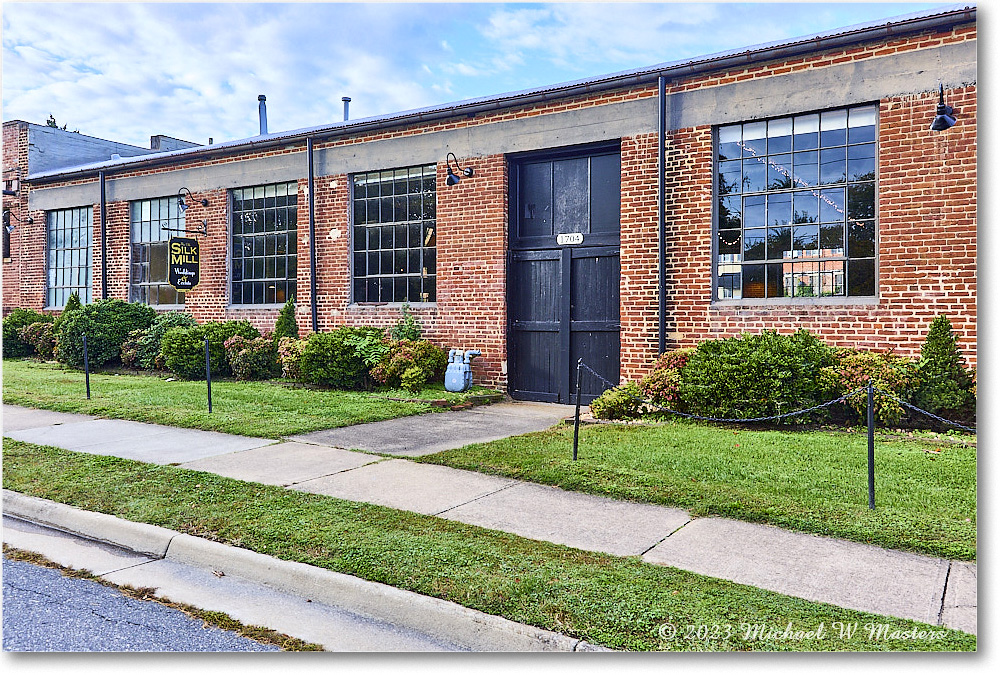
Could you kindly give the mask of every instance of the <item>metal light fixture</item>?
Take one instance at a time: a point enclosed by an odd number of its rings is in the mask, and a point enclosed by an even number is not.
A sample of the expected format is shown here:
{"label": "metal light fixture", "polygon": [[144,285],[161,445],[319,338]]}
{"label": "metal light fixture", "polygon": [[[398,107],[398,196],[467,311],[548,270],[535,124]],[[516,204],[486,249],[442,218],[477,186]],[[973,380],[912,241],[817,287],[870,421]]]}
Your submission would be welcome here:
{"label": "metal light fixture", "polygon": [[453,160],[456,168],[466,177],[471,177],[475,174],[471,167],[461,168],[454,153],[449,152],[446,157],[447,168],[446,185],[450,186],[458,184],[461,180],[461,177],[452,170],[451,165]]}
{"label": "metal light fixture", "polygon": [[[189,189],[183,186],[178,192],[178,205],[182,212],[186,211],[191,205],[186,202],[184,194],[185,192],[189,200],[196,201],[193,195]],[[209,203],[208,200],[203,198],[199,201],[203,207],[207,207]]]}
{"label": "metal light fixture", "polygon": [[26,221],[23,221],[9,209],[5,209],[2,213],[3,226],[7,233],[10,234],[14,232],[17,226],[10,222],[10,218],[12,217],[18,221],[18,223],[34,224],[33,218],[29,216]]}
{"label": "metal light fixture", "polygon": [[944,103],[944,98],[943,83],[941,83],[939,93],[939,103],[936,109],[936,115],[930,127],[933,131],[943,131],[955,125],[957,121],[953,113],[953,108]]}

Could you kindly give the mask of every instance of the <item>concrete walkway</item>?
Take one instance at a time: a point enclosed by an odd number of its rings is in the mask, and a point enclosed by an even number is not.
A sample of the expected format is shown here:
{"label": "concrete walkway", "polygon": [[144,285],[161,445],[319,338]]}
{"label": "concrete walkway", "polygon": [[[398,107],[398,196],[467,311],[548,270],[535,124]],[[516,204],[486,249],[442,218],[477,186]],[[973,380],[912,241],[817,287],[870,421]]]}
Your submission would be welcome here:
{"label": "concrete walkway", "polygon": [[[88,419],[56,413],[4,406],[4,435],[24,441],[195,469],[235,478],[418,512],[587,550],[642,557],[647,562],[666,565],[810,600],[976,633],[977,610],[977,565],[957,562],[720,518],[693,518],[684,510],[608,499],[525,482],[349,450],[358,446],[387,454],[419,455],[550,426],[573,411],[567,406],[511,403],[454,413],[442,413],[302,435],[284,443],[112,420]],[[444,425],[434,434],[435,419]]]}

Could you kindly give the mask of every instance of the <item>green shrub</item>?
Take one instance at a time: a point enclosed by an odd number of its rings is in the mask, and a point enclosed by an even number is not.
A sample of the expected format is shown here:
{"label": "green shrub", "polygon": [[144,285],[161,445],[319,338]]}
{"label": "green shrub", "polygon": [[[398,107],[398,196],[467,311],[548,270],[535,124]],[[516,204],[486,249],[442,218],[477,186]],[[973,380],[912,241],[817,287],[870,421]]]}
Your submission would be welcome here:
{"label": "green shrub", "polygon": [[973,377],[966,367],[965,360],[957,346],[957,341],[947,316],[941,315],[934,319],[928,332],[917,367],[918,384],[912,400],[917,407],[945,418],[966,420],[975,416],[975,399],[972,393]]}
{"label": "green shrub", "polygon": [[[136,347],[136,359],[135,366],[147,370],[152,370],[156,368],[156,358],[160,353],[161,345],[164,334],[170,329],[176,327],[192,327],[197,325],[195,319],[189,314],[183,312],[171,311],[158,315],[150,327],[138,341]],[[125,358],[123,344],[123,363]]]}
{"label": "green shrub", "polygon": [[299,336],[299,328],[296,320],[294,298],[290,298],[283,307],[280,312],[274,328],[273,338],[276,345],[282,338],[287,337],[297,339]]}
{"label": "green shrub", "polygon": [[390,336],[393,340],[408,340],[415,341],[421,339],[421,328],[419,324],[412,313],[409,303],[404,301],[401,307],[401,318],[394,327],[389,330]]}
{"label": "green shrub", "polygon": [[18,333],[19,330],[37,322],[53,323],[53,317],[30,309],[16,308],[2,321],[2,358],[17,358],[31,355],[35,350],[33,345],[22,340]]}
{"label": "green shrub", "polygon": [[55,318],[54,325],[55,334],[58,335],[59,329],[63,319],[69,312],[76,311],[82,309],[82,305],[79,296],[76,292],[71,293],[61,314]]}
{"label": "green shrub", "polygon": [[[916,381],[916,365],[913,360],[887,352],[862,351],[851,349],[834,349],[834,364],[821,370],[821,380],[832,397],[847,393],[866,386],[870,380],[880,390],[888,392],[897,398],[907,400]],[[876,420],[883,425],[897,424],[905,412],[903,406],[875,390],[873,400]],[[863,391],[848,397],[847,402],[862,423],[867,419],[867,392]]]}
{"label": "green shrub", "polygon": [[315,333],[309,336],[307,345],[303,348],[300,362],[301,375],[304,381],[342,389],[360,389],[367,384],[368,369],[365,353],[370,351],[373,343],[379,343],[382,339],[382,329],[370,327],[351,327],[343,326],[330,333]]}
{"label": "green shrub", "polygon": [[634,382],[626,382],[616,387],[606,390],[590,404],[590,411],[596,419],[619,420],[627,420],[640,418],[651,410],[642,400],[642,392],[638,384]]}
{"label": "green shrub", "polygon": [[405,389],[413,393],[419,393],[427,384],[427,377],[425,371],[418,366],[411,366],[403,372],[400,378],[400,386]]}
{"label": "green shrub", "polygon": [[229,365],[237,380],[260,380],[267,379],[275,375],[277,370],[277,362],[274,341],[269,335],[255,338],[245,338],[241,335],[235,335],[225,341],[224,345]]}
{"label": "green shrub", "polygon": [[91,367],[97,367],[120,358],[122,344],[131,331],[149,328],[156,317],[156,311],[147,305],[136,303],[129,303],[116,299],[108,299],[89,304],[78,310],[65,312],[57,332],[56,358],[67,365],[78,367],[83,365],[83,354],[82,335],[87,334],[89,356]]}
{"label": "green shrub", "polygon": [[277,360],[280,365],[282,377],[297,380],[302,380],[301,363],[302,353],[309,340],[284,337],[278,340],[277,351]]}
{"label": "green shrub", "polygon": [[[680,397],[688,412],[705,416],[727,418],[751,418],[777,415],[811,407],[826,400],[824,396],[828,393],[820,380],[820,371],[833,363],[832,350],[806,331],[801,330],[792,335],[780,335],[773,331],[765,331],[758,335],[745,334],[737,338],[706,341],[699,345],[681,371]],[[823,409],[812,414],[786,419],[786,423],[800,423],[811,420],[825,419],[828,413]]]}
{"label": "green shrub", "polygon": [[[211,324],[200,326],[171,328],[165,333],[161,342],[161,352],[166,368],[180,377],[193,380],[206,379],[205,350],[204,344]],[[211,372],[213,377],[222,373],[226,370],[225,350],[222,342],[209,338],[209,350],[211,365]]]}
{"label": "green shrub", "polygon": [[123,366],[129,368],[138,368],[138,358],[139,344],[151,329],[138,329],[130,332],[127,336],[121,347],[120,358]]}
{"label": "green shrub", "polygon": [[53,322],[49,321],[40,321],[28,325],[18,330],[18,335],[21,341],[32,346],[34,352],[39,358],[47,360],[52,358],[55,343]]}
{"label": "green shrub", "polygon": [[[422,375],[423,381],[419,386],[421,388],[428,382],[441,378],[447,367],[447,353],[442,349],[425,340],[398,340],[387,343],[387,351],[377,366],[371,370],[371,377],[379,383],[392,388],[403,386],[403,374],[415,367]],[[420,378],[416,373],[411,373],[407,380],[415,387]]]}

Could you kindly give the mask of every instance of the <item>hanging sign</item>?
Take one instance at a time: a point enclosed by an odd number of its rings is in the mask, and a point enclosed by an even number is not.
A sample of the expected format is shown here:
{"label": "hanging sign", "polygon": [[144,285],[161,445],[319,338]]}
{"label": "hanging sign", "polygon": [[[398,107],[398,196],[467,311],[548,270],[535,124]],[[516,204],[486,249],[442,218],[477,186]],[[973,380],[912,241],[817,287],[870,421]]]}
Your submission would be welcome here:
{"label": "hanging sign", "polygon": [[557,235],[557,244],[561,246],[564,245],[569,245],[582,244],[584,240],[584,233],[565,233]]}
{"label": "hanging sign", "polygon": [[179,291],[187,291],[196,287],[200,279],[200,256],[199,243],[196,239],[183,237],[170,237],[168,244],[168,283]]}

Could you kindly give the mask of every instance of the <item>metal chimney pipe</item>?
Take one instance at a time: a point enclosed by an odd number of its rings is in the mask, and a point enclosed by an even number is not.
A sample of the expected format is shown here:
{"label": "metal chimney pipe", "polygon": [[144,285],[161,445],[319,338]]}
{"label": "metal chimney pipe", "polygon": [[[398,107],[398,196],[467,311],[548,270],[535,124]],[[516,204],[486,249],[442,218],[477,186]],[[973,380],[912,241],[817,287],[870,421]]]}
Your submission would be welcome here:
{"label": "metal chimney pipe", "polygon": [[341,98],[344,104],[343,115],[343,120],[348,122],[349,116],[349,104],[352,99],[346,96]]}
{"label": "metal chimney pipe", "polygon": [[260,135],[267,135],[266,96],[262,94],[258,96],[259,106],[259,113]]}

